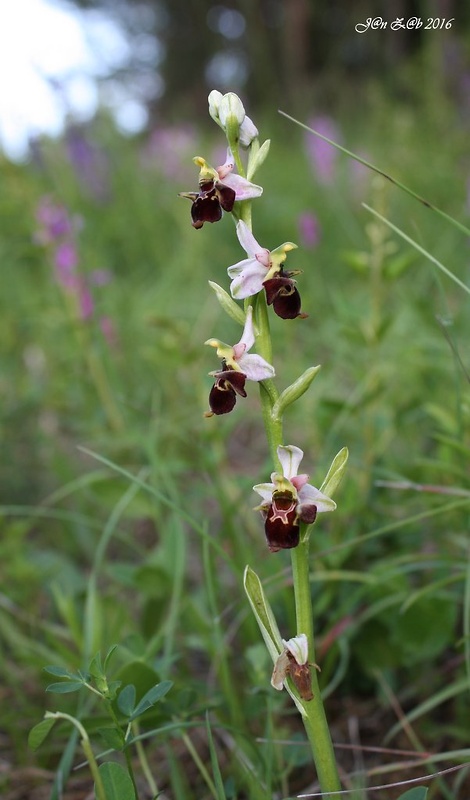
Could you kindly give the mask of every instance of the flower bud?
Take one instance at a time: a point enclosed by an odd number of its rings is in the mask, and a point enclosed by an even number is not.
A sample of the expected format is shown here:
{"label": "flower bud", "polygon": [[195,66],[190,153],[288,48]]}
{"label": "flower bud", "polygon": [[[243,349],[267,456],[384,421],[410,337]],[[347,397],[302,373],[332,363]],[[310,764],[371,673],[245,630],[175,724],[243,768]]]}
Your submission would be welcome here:
{"label": "flower bud", "polygon": [[245,148],[248,148],[254,140],[258,137],[259,133],[258,130],[251,119],[246,115],[240,127],[239,137],[240,145]]}
{"label": "flower bud", "polygon": [[219,111],[220,102],[223,96],[218,90],[214,90],[210,92],[208,97],[209,109],[209,113],[213,120],[218,124],[220,124]]}
{"label": "flower bud", "polygon": [[233,125],[237,123],[239,128],[244,121],[246,115],[244,107],[239,97],[234,92],[229,92],[221,97],[218,107],[218,114],[221,124],[225,129],[229,124]]}

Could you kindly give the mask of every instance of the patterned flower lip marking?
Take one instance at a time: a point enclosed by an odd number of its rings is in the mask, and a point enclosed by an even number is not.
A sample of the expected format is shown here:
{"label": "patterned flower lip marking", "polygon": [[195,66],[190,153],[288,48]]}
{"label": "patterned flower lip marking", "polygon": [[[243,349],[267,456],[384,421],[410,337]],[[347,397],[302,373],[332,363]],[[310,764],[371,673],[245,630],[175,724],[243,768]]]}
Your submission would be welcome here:
{"label": "patterned flower lip marking", "polygon": [[259,484],[252,488],[262,497],[262,503],[254,510],[260,510],[265,521],[265,532],[270,552],[276,552],[282,549],[288,549],[298,546],[300,537],[300,522],[310,524],[315,521],[317,513],[331,511],[336,508],[336,503],[309,483],[307,474],[298,474],[298,468],[304,454],[300,448],[290,445],[277,447],[277,454],[283,470],[282,474],[272,472],[271,483]]}

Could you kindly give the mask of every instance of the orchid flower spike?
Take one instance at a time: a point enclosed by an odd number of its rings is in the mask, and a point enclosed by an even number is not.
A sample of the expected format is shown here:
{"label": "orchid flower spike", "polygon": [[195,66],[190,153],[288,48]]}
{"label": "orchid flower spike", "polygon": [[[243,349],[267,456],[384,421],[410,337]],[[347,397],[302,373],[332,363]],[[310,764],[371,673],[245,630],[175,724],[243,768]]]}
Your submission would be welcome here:
{"label": "orchid flower spike", "polygon": [[193,227],[198,229],[203,227],[204,222],[218,222],[222,216],[222,211],[232,212],[235,201],[241,201],[258,197],[262,194],[263,189],[237,174],[233,174],[234,160],[230,149],[228,149],[225,163],[216,169],[208,165],[204,158],[196,156],[193,160],[196,165],[200,167],[199,182],[199,192],[182,192],[178,195],[192,200],[191,214]]}
{"label": "orchid flower spike", "polygon": [[282,469],[282,474],[272,472],[271,483],[258,484],[252,488],[262,497],[262,502],[255,510],[260,510],[265,521],[265,532],[270,552],[276,552],[282,549],[288,549],[298,546],[300,538],[300,522],[310,524],[315,521],[317,513],[332,511],[337,507],[335,502],[307,482],[309,477],[307,474],[298,474],[298,468],[304,454],[300,448],[291,445],[277,447],[277,453]]}
{"label": "orchid flower spike", "polygon": [[232,280],[230,288],[233,299],[244,299],[265,289],[268,306],[272,304],[276,314],[284,319],[303,318],[308,316],[301,312],[301,299],[292,276],[299,273],[296,271],[284,272],[283,265],[289,252],[298,246],[288,241],[272,251],[261,247],[244,221],[240,220],[237,225],[237,235],[240,243],[249,257],[228,268],[227,273]]}
{"label": "orchid flower spike", "polygon": [[247,311],[243,333],[240,341],[232,347],[216,339],[210,339],[204,343],[217,349],[217,356],[222,360],[222,370],[209,373],[216,379],[209,396],[209,403],[211,411],[206,413],[206,416],[219,415],[230,412],[234,408],[236,401],[236,395],[246,397],[245,380],[260,381],[274,377],[276,371],[265,359],[258,355],[248,353],[255,341],[254,327],[252,317],[253,311],[251,305]]}

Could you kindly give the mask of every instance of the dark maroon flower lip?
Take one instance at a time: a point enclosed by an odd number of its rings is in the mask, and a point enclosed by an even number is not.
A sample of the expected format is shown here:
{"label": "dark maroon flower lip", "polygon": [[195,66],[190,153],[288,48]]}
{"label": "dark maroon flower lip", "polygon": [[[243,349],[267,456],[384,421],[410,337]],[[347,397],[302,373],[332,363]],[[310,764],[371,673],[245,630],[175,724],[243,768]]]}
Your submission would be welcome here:
{"label": "dark maroon flower lip", "polygon": [[265,532],[270,552],[277,552],[282,549],[290,549],[299,545],[300,535],[300,530],[296,506],[298,505],[291,492],[285,491],[273,492],[273,500],[270,506],[266,508],[265,527]]}
{"label": "dark maroon flower lip", "polygon": [[201,229],[206,221],[212,223],[219,221],[222,217],[222,211],[232,212],[236,196],[236,192],[230,187],[217,180],[208,180],[200,183],[199,188],[199,192],[180,193],[181,196],[186,197],[192,201],[191,214],[193,228]]}
{"label": "dark maroon flower lip", "polygon": [[236,403],[236,396],[247,397],[245,389],[246,375],[240,371],[227,369],[224,369],[220,371],[212,374],[216,379],[214,384],[211,389],[209,396],[209,404],[211,411],[207,412],[206,416],[219,415],[225,414],[232,411]]}
{"label": "dark maroon flower lip", "polygon": [[266,300],[268,305],[272,305],[275,312],[278,316],[284,319],[306,318],[308,315],[301,311],[301,300],[300,295],[296,286],[296,281],[291,278],[289,273],[285,273],[281,270],[278,275],[263,282],[266,294]]}

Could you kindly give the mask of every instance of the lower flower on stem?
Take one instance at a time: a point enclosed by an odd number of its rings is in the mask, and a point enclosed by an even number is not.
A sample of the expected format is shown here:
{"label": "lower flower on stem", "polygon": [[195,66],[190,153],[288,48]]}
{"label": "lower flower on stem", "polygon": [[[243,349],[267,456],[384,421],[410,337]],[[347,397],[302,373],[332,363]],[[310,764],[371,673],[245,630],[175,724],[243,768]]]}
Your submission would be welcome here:
{"label": "lower flower on stem", "polygon": [[271,483],[258,484],[252,488],[261,496],[263,501],[255,510],[261,510],[265,523],[265,532],[270,552],[276,552],[282,549],[288,549],[298,546],[300,539],[300,523],[310,524],[315,521],[317,513],[332,511],[337,507],[335,502],[307,482],[309,477],[307,474],[298,474],[298,468],[304,454],[300,448],[291,445],[277,447],[277,454],[283,470],[282,474],[274,472],[271,476]]}
{"label": "lower flower on stem", "polygon": [[303,633],[288,640],[282,640],[285,649],[279,656],[274,666],[271,683],[274,688],[280,691],[284,688],[286,677],[290,676],[299,693],[300,697],[304,700],[309,701],[314,698],[311,685],[310,665],[308,662],[308,642],[306,634]]}

